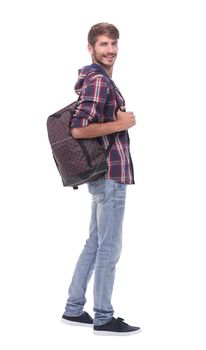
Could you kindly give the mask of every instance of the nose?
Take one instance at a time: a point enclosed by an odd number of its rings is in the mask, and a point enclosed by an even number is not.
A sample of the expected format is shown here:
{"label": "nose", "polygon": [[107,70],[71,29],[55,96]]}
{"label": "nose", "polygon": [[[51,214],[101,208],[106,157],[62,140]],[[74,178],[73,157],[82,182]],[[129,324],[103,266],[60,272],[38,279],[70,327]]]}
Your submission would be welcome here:
{"label": "nose", "polygon": [[114,46],[111,44],[109,44],[107,48],[108,53],[114,53],[115,49],[114,51]]}

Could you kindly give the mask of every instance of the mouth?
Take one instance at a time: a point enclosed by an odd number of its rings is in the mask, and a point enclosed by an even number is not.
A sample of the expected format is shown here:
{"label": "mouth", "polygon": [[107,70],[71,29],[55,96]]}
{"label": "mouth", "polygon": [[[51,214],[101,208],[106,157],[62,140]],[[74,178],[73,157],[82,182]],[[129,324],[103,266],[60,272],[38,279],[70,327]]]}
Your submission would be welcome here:
{"label": "mouth", "polygon": [[111,60],[115,58],[117,56],[114,55],[112,56],[102,56],[105,58],[109,60]]}

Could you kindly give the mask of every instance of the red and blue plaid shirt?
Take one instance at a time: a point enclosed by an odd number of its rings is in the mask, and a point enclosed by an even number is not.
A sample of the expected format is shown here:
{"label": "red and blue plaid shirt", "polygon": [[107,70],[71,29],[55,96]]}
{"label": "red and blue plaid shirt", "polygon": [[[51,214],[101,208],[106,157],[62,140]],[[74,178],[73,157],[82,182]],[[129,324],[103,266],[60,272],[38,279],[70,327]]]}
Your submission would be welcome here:
{"label": "red and blue plaid shirt", "polygon": [[[85,67],[79,71],[79,78],[75,86],[75,90],[79,95],[81,92],[79,103],[73,116],[72,127],[84,127],[89,125],[92,123],[101,123],[115,121],[115,113],[118,108],[125,111],[125,102],[120,92],[114,83],[109,77],[105,71],[100,65],[94,64]],[[133,166],[129,146],[129,138],[128,131],[123,131],[121,132],[101,137],[105,150],[115,136],[115,140],[108,157],[108,171],[105,178],[114,180],[121,183],[128,184],[133,184],[134,182]]]}

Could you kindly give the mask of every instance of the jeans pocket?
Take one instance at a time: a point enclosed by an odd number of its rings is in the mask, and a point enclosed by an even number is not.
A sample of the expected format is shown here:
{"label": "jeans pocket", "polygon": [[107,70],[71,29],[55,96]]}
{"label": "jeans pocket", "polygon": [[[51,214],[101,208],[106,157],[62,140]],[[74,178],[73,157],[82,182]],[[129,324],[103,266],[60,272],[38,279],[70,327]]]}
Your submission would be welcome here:
{"label": "jeans pocket", "polygon": [[95,201],[97,203],[103,202],[105,197],[105,179],[101,179],[88,183],[88,189],[92,196],[93,201]]}

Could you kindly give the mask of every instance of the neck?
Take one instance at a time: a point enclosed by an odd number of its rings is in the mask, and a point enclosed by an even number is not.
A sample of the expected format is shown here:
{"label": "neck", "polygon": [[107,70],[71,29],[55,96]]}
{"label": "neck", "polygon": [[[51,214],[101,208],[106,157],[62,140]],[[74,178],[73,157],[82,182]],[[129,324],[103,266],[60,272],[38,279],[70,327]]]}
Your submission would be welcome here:
{"label": "neck", "polygon": [[110,67],[101,64],[93,59],[93,62],[91,63],[95,63],[101,66],[106,72],[110,78],[112,78],[113,68],[113,66],[108,66]]}
{"label": "neck", "polygon": [[104,68],[106,71],[109,77],[112,78],[113,68],[114,67],[110,67],[108,68]]}

